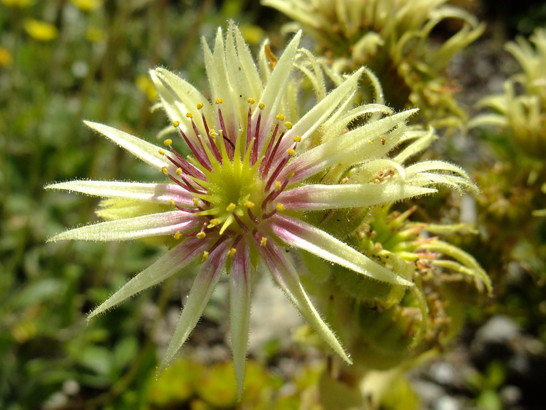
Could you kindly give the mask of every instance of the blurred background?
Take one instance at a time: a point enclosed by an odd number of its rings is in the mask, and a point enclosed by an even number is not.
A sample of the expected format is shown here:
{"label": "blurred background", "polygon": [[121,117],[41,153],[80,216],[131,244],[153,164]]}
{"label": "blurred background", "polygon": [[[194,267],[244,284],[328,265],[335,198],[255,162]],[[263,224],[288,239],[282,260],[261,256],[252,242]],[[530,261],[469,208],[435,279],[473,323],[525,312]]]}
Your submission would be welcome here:
{"label": "blurred background", "polygon": [[[285,332],[266,334],[250,355],[244,401],[238,405],[229,349],[224,340],[227,326],[225,289],[221,285],[178,362],[156,380],[156,364],[190,283],[178,279],[144,293],[88,324],[84,316],[134,274],[150,264],[164,249],[141,242],[104,244],[76,242],[46,243],[47,238],[67,228],[93,222],[96,200],[74,195],[43,191],[46,184],[75,179],[92,179],[153,181],[157,176],[122,151],[85,128],[82,119],[105,123],[152,141],[165,124],[164,113],[150,111],[157,98],[147,70],[160,65],[178,73],[202,90],[208,90],[200,46],[201,36],[211,39],[218,28],[233,18],[254,50],[268,37],[275,53],[281,50],[285,40],[280,28],[289,18],[254,1],[132,0],[0,0],[0,409],[118,409],[299,408],[303,392],[316,382],[321,363],[316,352],[284,338]],[[532,203],[507,223],[489,220],[501,228],[497,237],[480,235],[468,248],[492,277],[496,290],[493,300],[468,311],[469,321],[447,361],[437,361],[412,376],[425,406],[441,409],[466,408],[540,408],[539,396],[546,381],[546,292],[544,266],[546,231],[545,217],[533,219],[532,226],[522,229],[521,220],[532,220],[531,211],[546,201],[529,199],[523,191],[514,192],[513,173],[497,173],[497,183],[482,168],[495,169],[512,157],[501,143],[490,144],[491,134],[481,133],[473,144],[441,143],[439,149],[445,159],[465,166],[480,186],[502,186],[501,192],[487,190],[487,207],[502,197],[513,208]],[[502,82],[519,69],[514,58],[503,49],[505,42],[546,24],[546,6],[543,1],[513,2],[454,0],[453,4],[466,8],[488,24],[484,35],[456,58],[450,72],[460,86],[459,101],[472,114],[474,104],[486,94],[502,91]],[[386,406],[393,409],[413,408],[409,403]],[[471,155],[464,151],[477,145],[484,147]],[[543,163],[528,166],[543,171]],[[519,194],[521,202],[509,202]],[[458,372],[460,366],[471,370]]]}

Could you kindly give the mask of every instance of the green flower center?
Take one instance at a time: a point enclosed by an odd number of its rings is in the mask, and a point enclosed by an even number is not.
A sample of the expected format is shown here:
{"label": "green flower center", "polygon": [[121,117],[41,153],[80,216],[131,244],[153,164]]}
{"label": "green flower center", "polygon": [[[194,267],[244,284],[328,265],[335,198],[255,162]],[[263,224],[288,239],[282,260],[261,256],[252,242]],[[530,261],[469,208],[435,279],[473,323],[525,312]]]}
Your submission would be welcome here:
{"label": "green flower center", "polygon": [[238,224],[234,224],[230,229],[240,231],[240,224],[249,225],[253,223],[253,219],[260,218],[262,214],[261,207],[266,197],[265,192],[265,184],[258,174],[257,165],[251,166],[246,157],[242,161],[240,157],[233,161],[224,161],[210,172],[205,171],[208,181],[204,184],[208,191],[204,194],[195,195],[200,199],[208,203],[208,209],[201,211],[200,214],[210,216],[212,223],[216,225],[222,224],[221,233],[238,218]]}
{"label": "green flower center", "polygon": [[[287,186],[290,175],[280,177],[284,168],[290,160],[301,137],[294,137],[290,144],[283,140],[286,130],[292,127],[291,122],[284,122],[284,115],[278,114],[273,124],[266,127],[262,126],[262,112],[265,106],[260,103],[257,108],[259,112],[252,119],[254,99],[249,99],[248,121],[245,128],[236,122],[238,131],[235,136],[232,127],[229,133],[220,106],[222,99],[217,99],[219,131],[209,128],[207,119],[202,115],[206,135],[202,135],[193,121],[193,113],[188,113],[195,136],[189,139],[178,122],[173,123],[194,155],[184,158],[172,148],[172,140],[164,141],[173,154],[166,156],[175,167],[175,171],[170,167],[165,167],[162,172],[193,195],[193,207],[181,207],[179,209],[207,217],[207,221],[197,236],[205,238],[207,230],[218,229],[220,236],[227,230],[237,236],[246,232],[256,233],[261,221],[284,209],[283,205],[275,201],[278,196]],[[200,109],[204,106],[200,104],[196,107]]]}

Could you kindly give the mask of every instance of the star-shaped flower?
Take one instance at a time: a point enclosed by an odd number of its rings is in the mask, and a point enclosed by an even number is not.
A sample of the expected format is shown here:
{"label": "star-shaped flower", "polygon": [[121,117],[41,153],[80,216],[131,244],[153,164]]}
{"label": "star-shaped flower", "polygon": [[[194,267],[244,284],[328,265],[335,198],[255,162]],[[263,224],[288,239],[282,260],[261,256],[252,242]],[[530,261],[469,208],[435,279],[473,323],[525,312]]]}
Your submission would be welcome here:
{"label": "star-shaped flower", "polygon": [[[177,273],[194,260],[201,264],[162,364],[162,369],[170,362],[196,325],[223,272],[228,273],[230,286],[231,336],[235,371],[240,393],[243,382],[249,326],[252,276],[261,270],[268,271],[316,332],[344,360],[351,362],[337,338],[315,309],[301,284],[296,265],[284,249],[288,247],[310,253],[363,275],[398,286],[413,286],[410,282],[365,256],[307,219],[309,213],[342,209],[361,208],[435,192],[431,185],[438,183],[466,183],[466,174],[457,167],[437,161],[405,176],[401,164],[387,179],[364,181],[364,175],[389,166],[388,153],[401,144],[405,153],[415,136],[406,132],[405,121],[414,111],[392,114],[389,108],[375,104],[353,107],[352,101],[362,70],[357,71],[300,116],[295,105],[292,78],[297,69],[299,33],[295,36],[277,62],[262,53],[257,66],[239,30],[231,24],[225,38],[219,28],[213,51],[204,43],[206,71],[211,88],[210,101],[183,79],[162,68],[152,70],[151,77],[161,99],[161,105],[192,154],[185,156],[178,151],[179,144],[167,139],[163,148],[109,126],[91,122],[86,124],[144,161],[166,177],[168,183],[107,182],[82,180],[49,185],[48,189],[67,190],[107,198],[99,215],[111,220],[70,230],[53,237],[51,241],[70,239],[112,241],[168,236],[175,245],[157,261],[133,278],[90,314],[91,318]],[[354,176],[362,169],[359,182],[320,180],[331,169],[350,169]],[[128,203],[134,204],[134,212],[122,207]],[[357,119],[359,126],[349,127]],[[447,171],[445,177],[436,171]]]}

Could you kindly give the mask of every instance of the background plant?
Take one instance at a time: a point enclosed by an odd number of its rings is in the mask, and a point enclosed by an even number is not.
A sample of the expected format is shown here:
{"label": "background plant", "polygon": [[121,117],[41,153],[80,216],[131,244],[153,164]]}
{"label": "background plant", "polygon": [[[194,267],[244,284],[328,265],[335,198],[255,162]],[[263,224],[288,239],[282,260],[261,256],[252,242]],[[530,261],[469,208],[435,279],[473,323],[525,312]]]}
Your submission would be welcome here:
{"label": "background plant", "polygon": [[[350,72],[363,65],[369,67],[378,77],[383,87],[385,102],[396,109],[419,107],[422,120],[438,127],[451,126],[461,126],[466,114],[458,105],[455,98],[457,84],[447,76],[446,67],[453,55],[476,40],[483,31],[484,26],[479,24],[477,18],[467,11],[447,4],[447,0],[399,0],[337,1],[264,0],[263,4],[277,9],[293,19],[315,41],[318,54],[324,55],[335,72]],[[445,22],[455,23],[450,26],[444,25],[444,33],[451,32],[443,39],[434,31]],[[364,101],[367,93],[363,86]]]}

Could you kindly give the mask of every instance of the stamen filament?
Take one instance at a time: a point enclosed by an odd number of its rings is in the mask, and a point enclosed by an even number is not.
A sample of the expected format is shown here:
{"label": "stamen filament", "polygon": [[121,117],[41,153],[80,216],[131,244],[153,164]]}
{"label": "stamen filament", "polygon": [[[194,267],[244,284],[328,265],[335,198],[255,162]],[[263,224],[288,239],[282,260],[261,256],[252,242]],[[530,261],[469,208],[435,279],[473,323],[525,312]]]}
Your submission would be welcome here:
{"label": "stamen filament", "polygon": [[249,107],[247,119],[247,129],[246,146],[248,147],[252,138],[252,125],[251,121],[252,113],[252,109],[253,108]]}
{"label": "stamen filament", "polygon": [[220,236],[216,242],[208,249],[208,252],[209,254],[213,252],[221,243],[227,239],[227,237],[225,236]]}
{"label": "stamen filament", "polygon": [[228,155],[231,160],[233,157],[234,145],[230,138],[225,125],[221,109],[219,107],[218,109],[218,114],[221,131],[223,131],[223,140],[228,142],[231,148],[231,152],[229,149],[228,151]]}
{"label": "stamen filament", "polygon": [[260,110],[256,123],[255,132],[256,143],[255,144],[255,150],[253,151],[252,160],[252,164],[256,163],[257,159],[257,156],[259,148],[260,126],[261,128],[261,116],[262,114]]}
{"label": "stamen filament", "polygon": [[267,182],[265,190],[268,191],[274,181],[280,173],[283,168],[288,162],[290,160],[290,156],[287,156],[278,164],[274,171],[269,178]]}
{"label": "stamen filament", "polygon": [[277,213],[277,209],[276,208],[274,209],[268,213],[267,213],[262,216],[262,220],[263,220],[267,219],[271,217]]}
{"label": "stamen filament", "polygon": [[[192,127],[194,131],[194,133],[203,151],[207,151],[205,149],[205,146],[202,139],[201,134],[200,134],[194,121],[193,120],[193,116],[191,119]],[[211,162],[211,158],[208,158],[209,161],[209,165]],[[208,155],[206,156],[208,157]]]}
{"label": "stamen filament", "polygon": [[247,212],[250,219],[257,225],[259,223],[259,219],[253,214],[250,208],[247,208]]}
{"label": "stamen filament", "polygon": [[195,157],[204,168],[210,171],[211,170],[210,163],[206,159],[201,153],[190,141],[181,128],[179,126],[178,130]]}
{"label": "stamen filament", "polygon": [[219,151],[217,146],[215,140],[212,138],[210,129],[207,122],[205,115],[202,113],[202,119],[204,126],[212,151],[215,155],[216,159],[219,163],[222,163],[222,158]]}
{"label": "stamen filament", "polygon": [[264,164],[262,168],[262,173],[267,174],[277,150],[281,140],[284,135],[284,132],[280,134],[279,138],[275,142],[275,138],[278,130],[278,124],[277,124],[270,139],[268,143],[268,147],[264,156],[264,161],[261,163]]}
{"label": "stamen filament", "polygon": [[182,169],[185,174],[193,176],[200,179],[204,179],[205,175],[197,168],[195,167],[174,150],[173,152],[179,161],[177,161],[169,156],[166,156],[169,161],[178,168]]}
{"label": "stamen filament", "polygon": [[239,217],[234,213],[232,214],[235,220],[241,228],[242,229],[246,232],[249,232],[249,229]]}
{"label": "stamen filament", "polygon": [[284,190],[288,184],[288,179],[284,181],[284,182],[279,188],[274,190],[270,192],[263,202],[262,205],[262,210],[263,208],[264,210],[268,203],[272,201],[280,195]]}

